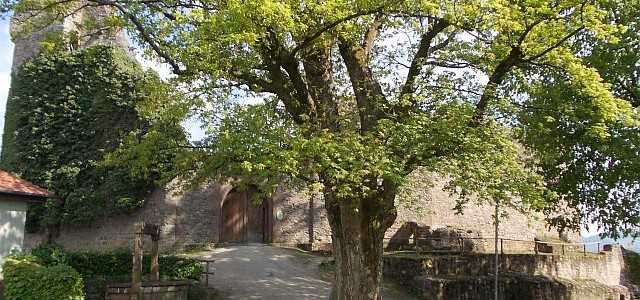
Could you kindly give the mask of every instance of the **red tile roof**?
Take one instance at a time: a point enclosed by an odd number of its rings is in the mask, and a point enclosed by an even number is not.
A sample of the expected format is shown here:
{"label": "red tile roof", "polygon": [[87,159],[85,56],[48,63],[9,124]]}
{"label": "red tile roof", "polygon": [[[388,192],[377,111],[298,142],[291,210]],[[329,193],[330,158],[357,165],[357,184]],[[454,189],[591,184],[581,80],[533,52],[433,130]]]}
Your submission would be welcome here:
{"label": "red tile roof", "polygon": [[48,190],[39,187],[35,185],[17,177],[7,172],[0,170],[0,193],[15,194],[20,195],[40,197],[51,197],[54,193]]}

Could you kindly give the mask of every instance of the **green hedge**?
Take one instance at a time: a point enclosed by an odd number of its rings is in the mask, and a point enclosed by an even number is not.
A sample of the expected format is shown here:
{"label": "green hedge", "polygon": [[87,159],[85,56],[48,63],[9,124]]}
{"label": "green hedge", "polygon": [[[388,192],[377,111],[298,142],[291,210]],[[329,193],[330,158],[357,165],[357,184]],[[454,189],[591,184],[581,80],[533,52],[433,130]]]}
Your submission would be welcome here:
{"label": "green hedge", "polygon": [[66,265],[42,266],[36,263],[25,260],[17,260],[9,257],[3,264],[4,280],[4,290],[3,295],[6,300],[76,300],[83,299],[83,284],[82,279],[79,273],[71,267]]}
{"label": "green hedge", "polygon": [[[133,256],[131,251],[127,250],[109,251],[104,252],[90,251],[66,251],[62,247],[46,245],[42,245],[32,250],[32,255],[36,257],[37,262],[45,265],[68,264],[82,274],[83,278],[88,279],[92,277],[122,277],[131,276]],[[161,256],[159,259],[160,273],[161,277],[176,279],[185,279],[200,280],[202,269],[202,263],[194,259],[184,258],[176,256]],[[151,259],[150,255],[143,256],[143,274],[150,274],[150,263]]]}

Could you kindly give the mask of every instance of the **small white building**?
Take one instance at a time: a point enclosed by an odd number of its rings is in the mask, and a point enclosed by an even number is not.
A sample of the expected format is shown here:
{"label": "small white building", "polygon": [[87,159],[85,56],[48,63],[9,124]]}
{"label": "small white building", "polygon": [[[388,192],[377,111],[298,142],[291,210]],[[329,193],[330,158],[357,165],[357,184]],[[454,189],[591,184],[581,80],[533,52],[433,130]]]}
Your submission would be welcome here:
{"label": "small white building", "polygon": [[44,202],[49,197],[53,195],[53,192],[39,187],[15,176],[7,172],[0,170],[0,281],[2,278],[2,265],[6,257],[13,251],[22,251],[27,208],[29,203],[38,202]]}

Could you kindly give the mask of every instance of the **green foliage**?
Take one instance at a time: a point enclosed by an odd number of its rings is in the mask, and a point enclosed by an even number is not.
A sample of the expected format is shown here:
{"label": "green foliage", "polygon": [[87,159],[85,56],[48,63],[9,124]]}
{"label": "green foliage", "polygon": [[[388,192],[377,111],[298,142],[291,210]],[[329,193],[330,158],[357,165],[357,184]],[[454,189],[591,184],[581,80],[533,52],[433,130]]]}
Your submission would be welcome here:
{"label": "green foliage", "polygon": [[[48,245],[40,245],[31,252],[32,261],[34,261],[45,266],[50,266],[67,264],[77,270],[86,279],[91,279],[94,277],[118,278],[131,276],[133,257],[131,251],[123,249],[121,250],[100,252],[92,251],[66,251],[63,247]],[[200,280],[202,269],[202,263],[197,260],[175,256],[159,256],[160,276],[167,278]],[[143,274],[150,274],[150,269],[151,255],[143,255]]]}
{"label": "green foliage", "polygon": [[153,185],[153,178],[133,177],[127,167],[114,167],[103,163],[103,156],[118,147],[130,131],[147,129],[148,123],[141,118],[136,110],[136,104],[150,95],[149,89],[162,84],[155,74],[141,71],[140,65],[118,48],[110,46],[95,46],[78,51],[43,54],[24,64],[13,78],[8,104],[6,132],[0,162],[2,168],[19,174],[25,179],[57,193],[43,206],[34,206],[29,211],[27,230],[37,229],[41,221],[47,224],[84,224],[97,218],[130,212],[143,204]]}
{"label": "green foliage", "polygon": [[78,273],[72,268],[66,265],[42,266],[36,263],[25,260],[19,260],[8,258],[3,265],[4,280],[5,288],[3,294],[6,300],[77,300],[84,299],[82,287],[82,279]]}
{"label": "green foliage", "polygon": [[97,276],[117,277],[130,276],[132,268],[132,253],[128,250],[116,250],[118,251],[96,252],[91,251],[87,252],[68,252],[68,263],[82,274],[84,278],[91,278]]}
{"label": "green foliage", "polygon": [[[556,224],[577,228],[585,211],[602,217],[600,223],[613,235],[638,228],[638,187],[637,112],[619,84],[602,80],[605,69],[598,70],[591,51],[619,40],[629,55],[639,52],[637,34],[622,35],[626,26],[636,28],[637,0],[622,5],[615,1],[537,0],[447,1],[386,0],[352,1],[333,0],[277,1],[252,0],[210,1],[197,6],[171,1],[152,3],[114,0],[113,5],[127,14],[117,18],[151,56],[155,54],[180,74],[173,82],[193,97],[168,105],[163,100],[150,99],[140,106],[145,117],[155,121],[149,134],[129,137],[110,159],[118,165],[133,166],[136,174],[142,174],[162,158],[170,158],[168,178],[179,175],[194,187],[209,180],[230,180],[239,187],[258,184],[267,195],[281,182],[304,182],[323,193],[334,239],[347,256],[363,260],[335,259],[349,266],[336,268],[337,298],[354,299],[353,290],[378,298],[377,277],[359,280],[355,274],[372,272],[382,259],[375,253],[382,243],[378,237],[396,221],[395,196],[408,175],[417,169],[436,173],[449,182],[449,190],[461,194],[460,208],[470,200],[550,211],[570,207],[569,221]],[[52,15],[70,13],[74,6],[59,0],[22,0],[18,5],[6,0],[4,5],[22,12],[47,9]],[[206,138],[186,144],[163,126],[194,118],[202,120]],[[615,58],[637,77],[638,61]],[[618,79],[620,74],[609,68],[610,79]]]}
{"label": "green foliage", "polygon": [[625,278],[628,283],[638,285],[636,284],[640,284],[640,254],[633,251],[624,249],[623,251],[624,255],[625,270],[624,271]]}
{"label": "green foliage", "polygon": [[[160,272],[162,276],[177,279],[189,279],[197,281],[201,280],[203,266],[202,262],[196,260],[174,256],[161,256],[159,259]],[[150,256],[145,256],[145,260],[143,260],[143,264],[150,267]]]}
{"label": "green foliage", "polygon": [[[610,11],[605,20],[619,26],[628,28],[616,32],[606,39],[599,39],[592,34],[585,34],[578,37],[573,47],[581,58],[556,63],[562,65],[586,64],[576,69],[572,67],[567,70],[549,68],[528,86],[526,90],[531,99],[519,113],[523,129],[520,137],[523,143],[532,150],[530,163],[536,167],[544,178],[549,192],[547,213],[553,216],[552,224],[576,228],[581,225],[594,224],[604,231],[603,235],[617,238],[637,234],[640,215],[638,180],[631,175],[640,172],[640,152],[636,146],[640,141],[640,119],[636,109],[640,103],[640,75],[637,71],[640,60],[638,49],[640,42],[637,22],[640,18],[640,1],[630,1],[602,3]],[[571,214],[559,213],[558,208],[568,207],[579,208]]]}
{"label": "green foliage", "polygon": [[40,244],[35,248],[31,251],[30,255],[36,258],[36,263],[46,266],[59,265],[68,264],[68,255],[65,249],[60,246],[44,244]]}

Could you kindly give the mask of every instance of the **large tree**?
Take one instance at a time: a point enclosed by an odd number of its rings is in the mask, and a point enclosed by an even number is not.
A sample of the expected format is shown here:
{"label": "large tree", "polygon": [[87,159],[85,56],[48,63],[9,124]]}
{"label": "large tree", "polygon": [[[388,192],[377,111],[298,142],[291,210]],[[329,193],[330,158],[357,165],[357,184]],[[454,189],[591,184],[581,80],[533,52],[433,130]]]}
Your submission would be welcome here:
{"label": "large tree", "polygon": [[[612,233],[634,227],[638,216],[635,192],[619,199],[631,210],[624,212],[602,201],[581,201],[593,190],[604,192],[604,197],[622,188],[615,184],[591,184],[588,179],[599,174],[592,162],[577,164],[581,157],[594,155],[592,145],[606,145],[612,139],[620,140],[620,148],[604,153],[605,161],[636,160],[638,153],[630,139],[636,136],[637,116],[629,100],[620,97],[583,58],[591,45],[613,42],[624,25],[608,21],[620,7],[614,1],[538,0],[526,1],[314,0],[154,0],[148,1],[92,0],[86,1],[24,0],[12,7],[19,11],[49,10],[54,17],[74,12],[79,6],[108,5],[117,13],[111,23],[126,26],[147,53],[172,67],[177,87],[194,97],[183,103],[147,103],[143,108],[151,119],[175,123],[184,118],[200,118],[206,131],[206,138],[188,145],[165,137],[161,129],[150,131],[143,139],[131,138],[129,147],[121,151],[116,160],[134,162],[145,170],[140,161],[159,162],[162,151],[178,152],[169,172],[193,183],[234,178],[237,184],[259,183],[266,194],[285,180],[298,180],[322,191],[330,224],[336,268],[332,299],[380,299],[383,236],[396,218],[395,198],[406,176],[418,168],[439,173],[461,197],[460,204],[471,199],[495,201],[548,209],[578,204],[574,215],[579,218],[583,211],[627,215],[620,224],[601,222]],[[636,189],[638,181],[625,172],[624,189]],[[566,140],[562,132],[573,135],[579,129],[580,139]],[[577,114],[555,116],[565,108]],[[253,99],[260,104],[248,105],[246,99]]]}

